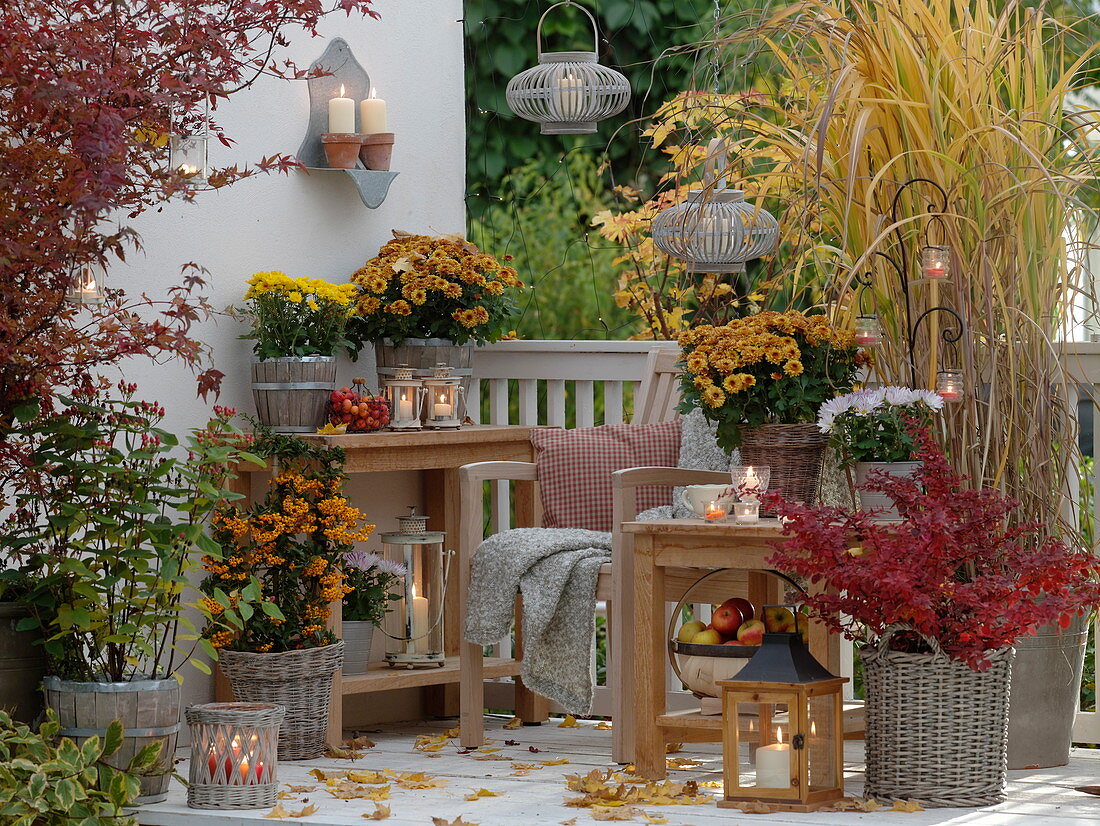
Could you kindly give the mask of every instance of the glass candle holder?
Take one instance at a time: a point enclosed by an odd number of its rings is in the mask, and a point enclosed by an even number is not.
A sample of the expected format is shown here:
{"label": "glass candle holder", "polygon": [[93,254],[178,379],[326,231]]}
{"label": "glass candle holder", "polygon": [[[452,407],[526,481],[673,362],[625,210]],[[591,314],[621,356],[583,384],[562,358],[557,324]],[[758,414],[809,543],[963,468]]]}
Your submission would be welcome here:
{"label": "glass candle holder", "polygon": [[941,280],[948,277],[950,273],[951,248],[946,245],[927,245],[922,248],[922,272],[925,278]]}
{"label": "glass candle holder", "polygon": [[873,314],[859,315],[856,321],[854,331],[854,339],[856,344],[861,347],[868,348],[880,345],[882,338],[881,326],[877,315]]}
{"label": "glass candle holder", "polygon": [[958,370],[943,370],[938,372],[936,380],[936,392],[946,402],[951,403],[961,401],[965,391],[965,383],[962,371]]}
{"label": "glass candle holder", "polygon": [[749,523],[759,521],[759,502],[755,501],[741,501],[733,504],[733,514],[734,522],[739,523]]}
{"label": "glass candle holder", "polygon": [[761,496],[767,491],[770,480],[770,466],[733,466],[731,470],[731,478],[735,495],[743,502],[759,502]]}
{"label": "glass candle holder", "polygon": [[708,522],[715,522],[726,521],[727,515],[727,511],[725,505],[721,500],[715,500],[706,505],[704,516]]}

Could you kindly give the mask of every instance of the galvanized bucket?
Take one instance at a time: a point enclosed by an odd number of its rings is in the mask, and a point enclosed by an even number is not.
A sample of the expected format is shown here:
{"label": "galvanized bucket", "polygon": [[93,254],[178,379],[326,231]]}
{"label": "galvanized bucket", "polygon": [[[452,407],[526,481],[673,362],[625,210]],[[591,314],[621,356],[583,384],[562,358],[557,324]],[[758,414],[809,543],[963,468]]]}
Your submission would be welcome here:
{"label": "galvanized bucket", "polygon": [[913,476],[921,464],[918,460],[909,462],[857,462],[854,467],[857,492],[860,508],[864,510],[876,509],[878,519],[899,519],[899,514],[890,497],[883,493],[860,489],[867,482],[872,470],[879,470],[891,477],[906,478]]}
{"label": "galvanized bucket", "polygon": [[110,724],[118,718],[124,727],[123,744],[119,750],[104,760],[114,767],[124,770],[137,753],[151,742],[158,742],[162,744],[159,758],[151,773],[141,778],[141,791],[136,803],[142,804],[159,802],[166,799],[180,727],[180,685],[175,679],[157,680],[138,680],[120,683],[67,681],[55,676],[45,676],[43,685],[47,706],[57,711],[61,726],[60,735],[74,740],[78,745],[93,735],[104,736]]}
{"label": "galvanized bucket", "polygon": [[39,631],[19,631],[15,628],[21,620],[29,615],[26,609],[16,603],[4,602],[0,604],[0,707],[10,713],[15,720],[32,725],[42,710],[41,682],[46,670],[46,660],[43,648],[34,642],[41,636]]}
{"label": "galvanized bucket", "polygon": [[344,645],[343,675],[359,675],[366,674],[370,662],[373,636],[376,629],[375,623],[366,621],[343,621],[341,633]]}
{"label": "galvanized bucket", "polygon": [[336,382],[336,359],[332,356],[285,357],[261,360],[253,355],[251,367],[252,390],[259,420],[277,432],[288,433],[313,433],[325,423],[327,405]]}
{"label": "galvanized bucket", "polygon": [[1081,682],[1087,635],[1087,618],[1077,617],[1066,631],[1053,626],[1042,627],[1037,634],[1020,638],[1014,644],[1017,651],[1011,686],[1008,739],[1008,769],[1043,768],[1068,764],[1072,733]]}

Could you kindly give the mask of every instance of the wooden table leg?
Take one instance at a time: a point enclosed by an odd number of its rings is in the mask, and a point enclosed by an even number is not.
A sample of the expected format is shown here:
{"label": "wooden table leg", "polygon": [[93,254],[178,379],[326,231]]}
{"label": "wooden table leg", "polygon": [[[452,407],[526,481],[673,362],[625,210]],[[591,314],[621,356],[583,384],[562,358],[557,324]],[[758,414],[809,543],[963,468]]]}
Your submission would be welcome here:
{"label": "wooden table leg", "polygon": [[[455,549],[462,529],[459,501],[459,484],[457,468],[424,471],[424,493],[430,530],[437,530],[446,532],[445,549]],[[460,686],[455,684],[427,686],[424,690],[424,699],[426,712],[437,717],[454,717],[460,714]],[[447,656],[458,656],[462,640],[462,628],[460,616],[457,582],[449,586],[444,605],[444,651]],[[457,578],[456,559],[452,559],[451,577],[453,583]]]}
{"label": "wooden table leg", "polygon": [[634,698],[636,679],[635,667],[636,625],[633,588],[634,552],[634,536],[619,532],[615,535],[612,556],[612,598],[608,607],[607,687],[611,695],[612,733],[612,762],[628,763],[635,759],[635,736],[637,720]]}
{"label": "wooden table leg", "polygon": [[663,713],[666,688],[665,682],[664,581],[662,571],[655,564],[653,539],[649,536],[637,535],[634,541],[633,599],[636,637],[640,642],[637,648],[634,672],[634,697],[635,707],[634,730],[636,771],[638,775],[652,780],[663,779],[666,773],[664,736],[656,726],[656,717]]}
{"label": "wooden table leg", "polygon": [[[812,620],[809,624],[809,640],[808,647],[811,654],[816,659],[832,674],[837,675],[841,673],[840,643],[841,639],[839,634],[833,634],[822,622]],[[811,584],[809,586],[809,593],[816,593],[823,590],[822,584]]]}

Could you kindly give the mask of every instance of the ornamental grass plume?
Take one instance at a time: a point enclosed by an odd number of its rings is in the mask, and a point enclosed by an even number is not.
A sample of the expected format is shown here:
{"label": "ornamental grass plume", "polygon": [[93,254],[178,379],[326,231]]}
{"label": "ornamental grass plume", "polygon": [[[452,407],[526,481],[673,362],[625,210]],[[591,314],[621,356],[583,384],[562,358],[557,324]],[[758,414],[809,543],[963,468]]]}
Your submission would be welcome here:
{"label": "ornamental grass plume", "polygon": [[920,635],[936,641],[945,653],[979,671],[989,667],[988,655],[1053,621],[1067,628],[1073,616],[1093,610],[1100,602],[1100,559],[1044,534],[1037,522],[1009,521],[1020,503],[995,490],[967,488],[966,479],[954,470],[926,427],[911,431],[922,466],[911,479],[876,473],[866,487],[889,495],[900,513],[901,522],[876,521],[869,512],[790,502],[775,494],[765,495],[766,504],[787,521],[776,553],[766,561],[770,566],[804,578],[823,590],[805,597],[811,613],[832,629],[853,640],[874,644],[894,625],[908,630],[891,638],[892,649],[920,653],[930,652]]}

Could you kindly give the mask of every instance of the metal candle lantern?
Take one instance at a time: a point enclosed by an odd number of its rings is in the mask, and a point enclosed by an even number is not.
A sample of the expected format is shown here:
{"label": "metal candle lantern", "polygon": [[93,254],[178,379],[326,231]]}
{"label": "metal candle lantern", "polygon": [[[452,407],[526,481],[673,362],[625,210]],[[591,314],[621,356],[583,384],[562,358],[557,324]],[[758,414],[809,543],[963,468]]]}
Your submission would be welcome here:
{"label": "metal candle lantern", "polygon": [[414,378],[412,368],[405,366],[394,368],[394,377],[382,381],[383,391],[390,405],[391,417],[389,428],[393,430],[418,430],[422,428],[420,416],[421,402],[426,391],[420,380]]}
{"label": "metal candle lantern", "polygon": [[707,171],[704,176],[704,188],[690,190],[686,201],[661,211],[652,219],[651,230],[654,243],[665,254],[685,262],[689,273],[744,273],[746,262],[772,252],[778,241],[778,222],[769,212],[745,202],[744,191],[726,188],[725,173],[727,162],[723,143],[717,139],[711,141],[708,150]]}
{"label": "metal candle lantern", "polygon": [[[595,20],[589,11],[571,0],[549,6],[540,18],[537,27],[538,58],[539,64],[516,75],[509,82],[506,89],[506,100],[510,109],[519,117],[541,123],[541,134],[582,134],[596,132],[596,122],[623,111],[630,99],[630,85],[625,75],[597,63],[598,33]],[[591,22],[594,42],[593,51],[544,52],[542,42],[542,24],[548,13],[561,6],[573,6],[584,12]]]}
{"label": "metal candle lantern", "polygon": [[[465,409],[465,396],[461,378],[453,377],[453,368],[443,364],[437,364],[432,378],[424,379],[422,383],[425,389],[425,397],[423,421],[424,426],[435,429],[460,429]],[[463,406],[463,413],[458,412],[460,400]]]}
{"label": "metal candle lantern", "polygon": [[100,264],[90,263],[84,263],[76,272],[65,295],[65,301],[79,306],[98,305],[104,301],[104,295],[102,291],[102,279],[105,272]]}
{"label": "metal candle lantern", "polygon": [[406,573],[397,594],[400,598],[383,620],[383,630],[387,638],[386,660],[391,666],[410,668],[445,665],[443,624],[444,600],[449,572],[451,552],[444,550],[445,532],[426,532],[427,517],[415,514],[414,510],[409,516],[398,517],[399,532],[381,534],[385,559],[404,565]]}
{"label": "metal candle lantern", "polygon": [[170,141],[170,166],[172,171],[194,184],[205,184],[208,178],[208,152],[209,136],[205,134],[196,135],[172,135]]}
{"label": "metal candle lantern", "polygon": [[278,788],[277,775],[278,730],[285,714],[284,706],[259,703],[211,703],[187,707],[185,716],[190,728],[192,741],[187,802],[189,807],[207,809],[244,809],[272,807],[275,803]]}
{"label": "metal candle lantern", "polygon": [[[733,680],[718,681],[723,697],[724,799],[717,804],[721,807],[739,807],[750,801],[767,803],[777,810],[813,811],[843,798],[843,729],[842,686],[848,679],[833,676],[808,653],[796,628],[789,632],[765,632],[762,646]],[[796,606],[765,606],[790,610],[793,622]]]}

